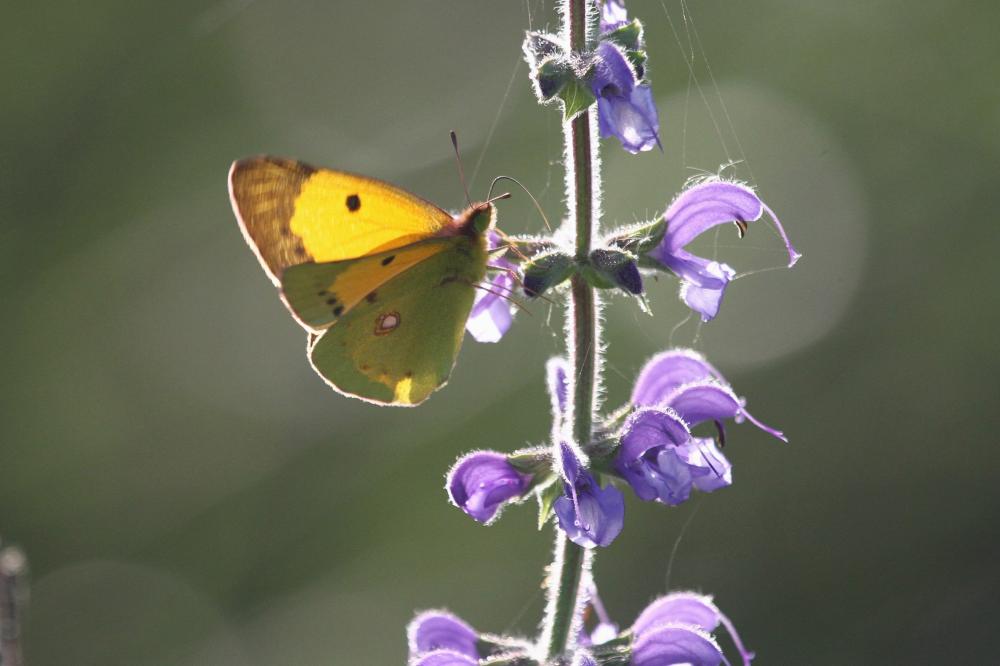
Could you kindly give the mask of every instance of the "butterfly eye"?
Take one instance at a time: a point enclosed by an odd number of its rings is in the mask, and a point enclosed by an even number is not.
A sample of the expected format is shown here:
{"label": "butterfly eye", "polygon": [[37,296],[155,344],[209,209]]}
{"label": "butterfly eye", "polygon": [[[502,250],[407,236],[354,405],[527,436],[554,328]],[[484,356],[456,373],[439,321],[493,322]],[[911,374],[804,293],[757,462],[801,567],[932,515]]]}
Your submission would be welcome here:
{"label": "butterfly eye", "polygon": [[375,335],[385,335],[398,328],[401,320],[398,312],[390,312],[379,315],[374,331]]}

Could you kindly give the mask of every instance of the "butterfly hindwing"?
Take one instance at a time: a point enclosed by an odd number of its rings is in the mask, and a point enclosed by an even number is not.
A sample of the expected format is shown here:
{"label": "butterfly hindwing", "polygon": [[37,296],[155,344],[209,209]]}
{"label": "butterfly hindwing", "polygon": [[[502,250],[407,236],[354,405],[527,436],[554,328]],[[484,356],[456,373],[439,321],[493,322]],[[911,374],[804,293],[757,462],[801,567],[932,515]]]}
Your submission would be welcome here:
{"label": "butterfly hindwing", "polygon": [[404,246],[429,237],[453,221],[451,215],[423,199],[382,181],[344,172],[315,168],[300,162],[272,157],[255,157],[234,162],[230,171],[229,184],[231,201],[244,234],[272,281],[277,285],[286,267],[311,261],[318,263],[345,260]]}
{"label": "butterfly hindwing", "polygon": [[364,298],[314,341],[309,350],[312,366],[332,386],[343,393],[381,404],[417,405],[446,383],[461,345],[466,322],[474,300],[475,286],[485,274],[485,249],[482,240],[461,236],[447,239],[449,247],[417,263],[376,290],[373,298]]}
{"label": "butterfly hindwing", "polygon": [[364,299],[375,299],[381,286],[419,263],[440,252],[455,248],[454,240],[447,238],[432,238],[399,248],[355,259],[323,263],[308,263],[291,266],[284,271],[281,281],[283,298],[297,320],[312,331],[328,327],[350,311]]}

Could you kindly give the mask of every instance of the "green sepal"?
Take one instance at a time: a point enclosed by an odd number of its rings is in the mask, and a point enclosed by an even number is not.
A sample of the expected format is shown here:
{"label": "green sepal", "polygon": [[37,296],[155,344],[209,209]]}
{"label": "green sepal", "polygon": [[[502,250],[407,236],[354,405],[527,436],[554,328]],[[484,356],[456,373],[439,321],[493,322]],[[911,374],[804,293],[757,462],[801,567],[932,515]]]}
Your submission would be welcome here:
{"label": "green sepal", "polygon": [[584,449],[590,458],[591,467],[597,471],[615,476],[620,476],[614,468],[614,459],[620,445],[620,439],[616,436],[610,436],[602,439],[593,443]]}
{"label": "green sepal", "polygon": [[530,66],[535,67],[542,61],[553,56],[561,56],[565,54],[565,49],[563,44],[556,35],[538,31],[527,31],[522,47]]}
{"label": "green sepal", "polygon": [[632,662],[632,644],[634,640],[634,634],[629,630],[610,640],[590,648],[590,652],[596,661],[602,666],[629,666]]}
{"label": "green sepal", "polygon": [[646,51],[642,50],[628,50],[624,53],[635,71],[637,81],[641,82],[645,79],[646,69],[646,64],[648,57]]}
{"label": "green sepal", "polygon": [[539,64],[533,75],[536,86],[536,91],[540,99],[545,102],[550,101],[563,90],[567,83],[574,79],[574,74],[571,64],[563,57],[552,57]]}
{"label": "green sepal", "polygon": [[603,242],[608,246],[615,247],[631,253],[636,256],[641,267],[648,267],[645,261],[646,253],[658,246],[662,241],[667,229],[667,221],[661,216],[652,221],[620,230]]}
{"label": "green sepal", "polygon": [[642,283],[636,265],[636,257],[627,251],[616,249],[599,248],[591,252],[587,265],[584,270],[584,276],[593,287],[605,289],[619,288],[632,295],[642,294]]}
{"label": "green sepal", "polygon": [[545,483],[538,488],[537,493],[539,504],[538,529],[542,529],[554,513],[554,503],[562,494],[562,485],[560,477],[552,475]]}
{"label": "green sepal", "polygon": [[527,656],[532,650],[532,644],[522,639],[488,633],[479,635],[476,644],[476,650],[479,657],[485,660],[478,663],[499,666],[537,666],[537,662],[531,660]]}
{"label": "green sepal", "polygon": [[632,50],[641,50],[643,43],[643,25],[638,19],[634,19],[630,22],[600,36],[602,41],[608,41],[617,44],[627,51]]}
{"label": "green sepal", "polygon": [[571,77],[566,83],[559,92],[558,96],[563,102],[564,121],[571,120],[587,109],[598,100],[586,82],[576,77]]}
{"label": "green sepal", "polygon": [[514,468],[523,473],[537,475],[551,468],[551,448],[546,446],[540,446],[517,450],[507,456],[507,460]]}
{"label": "green sepal", "polygon": [[525,294],[531,298],[537,297],[546,291],[560,284],[572,276],[576,269],[576,263],[572,257],[564,253],[555,251],[533,257],[523,265],[523,286]]}

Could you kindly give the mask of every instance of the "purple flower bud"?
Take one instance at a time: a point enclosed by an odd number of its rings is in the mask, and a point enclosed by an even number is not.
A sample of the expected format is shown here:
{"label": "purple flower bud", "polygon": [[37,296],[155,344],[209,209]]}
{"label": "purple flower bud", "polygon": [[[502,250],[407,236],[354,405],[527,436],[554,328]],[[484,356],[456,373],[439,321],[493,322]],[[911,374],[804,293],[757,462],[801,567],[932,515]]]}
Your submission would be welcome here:
{"label": "purple flower bud", "polygon": [[[512,293],[514,289],[513,273],[516,269],[515,264],[501,256],[489,260],[487,265],[497,271],[482,282],[477,290],[474,303],[466,324],[467,331],[479,342],[498,342],[510,327],[513,319],[512,306],[505,297]],[[488,250],[494,250],[502,244],[498,234],[491,230],[487,235]]]}
{"label": "purple flower bud", "polygon": [[568,362],[563,357],[551,357],[546,364],[546,375],[547,385],[553,412],[553,429],[557,433],[564,421],[568,410],[569,390],[568,378],[570,370]]}
{"label": "purple flower bud", "polygon": [[449,650],[438,650],[423,655],[415,659],[410,661],[411,666],[478,666],[480,660]]}
{"label": "purple flower bud", "polygon": [[721,224],[735,222],[742,231],[748,223],[758,220],[765,211],[772,219],[783,240],[789,256],[789,267],[793,266],[801,256],[791,244],[779,220],[749,187],[736,183],[717,180],[711,180],[690,187],[679,195],[664,213],[667,228],[661,243],[647,254],[681,278],[680,297],[691,309],[700,313],[704,322],[717,316],[726,287],[737,273],[727,265],[691,254],[683,248],[701,233]]}
{"label": "purple flower bud", "polygon": [[592,84],[592,91],[598,98],[598,117],[600,133],[603,138],[617,137],[625,149],[632,153],[647,151],[660,144],[658,133],[659,129],[658,116],[649,85],[637,82],[635,71],[620,48],[611,42],[601,41],[596,50],[597,57]]}
{"label": "purple flower bud", "polygon": [[[720,624],[724,625],[740,653],[744,666],[748,665],[754,656],[744,645],[731,621],[718,608],[713,602],[711,597],[690,592],[678,592],[661,597],[648,606],[639,616],[632,627],[636,645],[645,636],[655,633],[658,627],[677,625],[694,627],[703,632],[713,632]],[[668,664],[690,661],[685,659],[675,661],[647,662]],[[647,663],[637,661],[633,656],[633,664]],[[716,661],[704,663],[720,663]]]}
{"label": "purple flower bud", "polygon": [[478,661],[479,656],[476,646],[478,638],[476,631],[461,619],[445,611],[434,610],[421,613],[411,621],[407,628],[408,645],[411,659],[431,652],[444,650],[474,658]]}
{"label": "purple flower bud", "polygon": [[493,520],[504,503],[525,493],[529,486],[532,476],[520,472],[509,463],[506,456],[500,453],[489,451],[480,451],[467,454],[458,460],[448,474],[446,486],[451,502],[477,521],[483,523],[488,523]]}
{"label": "purple flower bud", "polygon": [[553,507],[560,526],[571,541],[585,548],[608,545],[622,532],[624,517],[624,498],[620,491],[612,485],[601,488],[594,477],[585,469],[571,447],[563,442],[560,446],[562,474],[564,479],[564,494],[555,501]]}
{"label": "purple flower bud", "polygon": [[724,436],[721,421],[732,417],[738,424],[745,419],[776,438],[787,441],[783,433],[762,423],[745,410],[745,400],[737,396],[723,376],[696,351],[684,349],[677,349],[660,353],[648,361],[640,372],[633,389],[631,401],[636,406],[671,407],[690,428],[706,421],[715,421],[720,429],[720,435]]}

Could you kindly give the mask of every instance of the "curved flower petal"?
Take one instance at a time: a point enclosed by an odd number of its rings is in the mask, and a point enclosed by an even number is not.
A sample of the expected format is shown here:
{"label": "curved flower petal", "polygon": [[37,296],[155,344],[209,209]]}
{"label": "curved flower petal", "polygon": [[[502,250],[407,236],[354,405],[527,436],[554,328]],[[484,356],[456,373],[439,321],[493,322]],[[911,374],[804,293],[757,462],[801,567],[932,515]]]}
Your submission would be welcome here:
{"label": "curved flower petal", "polygon": [[678,592],[667,595],[656,600],[643,611],[632,626],[632,631],[639,637],[654,630],[659,626],[672,623],[679,624],[692,625],[706,632],[713,632],[721,623],[726,627],[741,655],[744,664],[749,664],[754,655],[747,650],[731,622],[713,602],[712,597],[691,592]]}
{"label": "curved flower petal", "polygon": [[630,415],[622,428],[620,456],[630,459],[638,458],[652,448],[663,446],[679,446],[690,440],[690,430],[680,416],[673,409],[657,408],[638,409]]}
{"label": "curved flower petal", "polygon": [[617,137],[627,151],[634,153],[651,150],[655,146],[660,146],[658,113],[653,98],[650,86],[646,84],[639,84],[634,87],[628,95],[617,95],[599,96],[598,101],[598,117],[600,133],[602,138]]}
{"label": "curved flower petal", "polygon": [[742,184],[719,180],[711,180],[690,187],[679,195],[663,214],[668,227],[660,244],[648,253],[682,279],[681,298],[706,321],[717,315],[726,286],[735,276],[735,271],[725,264],[692,255],[682,248],[706,231],[716,226],[732,222],[744,224],[758,220],[766,210],[781,236],[789,256],[789,267],[793,266],[801,256],[792,246],[780,221],[750,188]]}
{"label": "curved flower petal", "polygon": [[453,503],[478,522],[487,523],[494,519],[501,506],[506,502],[524,494],[531,482],[531,475],[521,473],[509,463],[506,456],[500,453],[489,451],[480,451],[468,454],[459,459],[448,474],[446,486],[450,498]]}
{"label": "curved flower petal", "polygon": [[782,441],[788,441],[782,432],[766,425],[750,415],[744,408],[745,401],[738,397],[729,385],[715,379],[708,379],[695,382],[678,387],[664,397],[663,403],[675,410],[688,425],[692,427],[707,421],[720,421],[731,418],[739,422],[745,418],[762,430]]}
{"label": "curved flower petal", "polygon": [[724,381],[721,373],[696,351],[689,349],[673,349],[657,354],[645,363],[636,380],[632,393],[631,402],[636,405],[654,406],[662,403],[673,390],[682,385],[708,378],[714,378]]}
{"label": "curved flower petal", "polygon": [[[704,260],[692,256],[687,263],[691,265],[698,264],[697,272],[693,273],[686,273],[680,288],[680,298],[688,307],[702,315],[703,320],[708,321],[717,316],[719,311],[726,287],[736,276],[736,271],[726,264],[708,260]],[[668,265],[673,271],[675,266]]]}
{"label": "curved flower petal", "polygon": [[711,492],[720,488],[732,485],[732,465],[719,449],[714,439],[710,438],[692,438],[689,443],[680,448],[678,454],[684,461],[691,473],[693,486],[703,492]]}
{"label": "curved flower petal", "polygon": [[670,405],[691,428],[706,421],[735,418],[741,411],[742,407],[740,400],[729,386],[713,379],[690,383],[679,387],[665,397],[664,403]]}
{"label": "curved flower petal", "polygon": [[479,660],[460,653],[449,650],[439,650],[422,655],[416,659],[410,662],[411,666],[478,666]]}
{"label": "curved flower petal", "polygon": [[671,252],[681,249],[704,232],[716,226],[736,221],[751,222],[759,219],[763,211],[763,204],[752,189],[741,184],[719,180],[712,180],[695,185],[682,192],[668,208],[664,215],[667,222],[667,229],[661,244],[654,252],[665,250]]}
{"label": "curved flower petal", "polygon": [[622,429],[621,444],[615,460],[615,466],[640,498],[647,501],[658,499],[667,504],[676,505],[689,498],[693,477],[685,462],[678,455],[678,447],[687,443],[691,437],[687,426],[676,413],[668,409],[648,408],[638,410],[629,416]]}
{"label": "curved flower petal", "polygon": [[616,45],[610,42],[603,41],[597,46],[595,66],[591,85],[594,95],[598,97],[607,96],[618,96],[629,97],[637,83],[635,72],[622,50]]}
{"label": "curved flower petal", "polygon": [[[489,259],[488,266],[499,271],[482,282],[477,290],[473,306],[466,324],[466,329],[478,342],[489,343],[497,343],[511,326],[514,313],[511,304],[503,297],[514,292],[514,281],[511,274],[516,268],[515,264],[503,257]],[[498,234],[491,230],[487,236],[488,249],[492,250],[500,246],[501,240]]]}
{"label": "curved flower petal", "polygon": [[604,0],[601,5],[600,28],[600,33],[605,33],[615,29],[627,22],[627,13],[623,0]]}
{"label": "curved flower petal", "polygon": [[567,487],[566,494],[556,499],[553,507],[560,526],[571,541],[585,548],[606,547],[619,535],[623,527],[624,517],[624,498],[621,492],[612,485],[601,488],[590,474],[584,470],[579,480],[572,488]]}
{"label": "curved flower petal", "polygon": [[411,621],[407,628],[408,645],[411,657],[434,651],[446,650],[477,659],[479,655],[476,646],[478,636],[473,628],[456,616],[445,611],[431,610],[420,614]]}
{"label": "curved flower petal", "polygon": [[713,632],[719,624],[721,613],[712,601],[712,597],[691,592],[675,592],[657,599],[644,609],[632,626],[632,631],[637,635],[644,633],[662,624],[675,623],[694,625],[706,632]]}
{"label": "curved flower petal", "polygon": [[513,292],[513,280],[509,275],[501,273],[493,277],[491,281],[484,282],[483,286],[491,291],[477,290],[475,300],[469,317],[466,323],[466,329],[477,342],[490,343],[498,342],[511,326],[513,319],[512,306],[497,294],[507,294]]}
{"label": "curved flower petal", "polygon": [[712,637],[707,633],[690,625],[669,623],[654,628],[637,636],[633,646],[631,661],[632,666],[665,666],[687,664],[691,666],[718,666],[724,659],[721,649]]}

